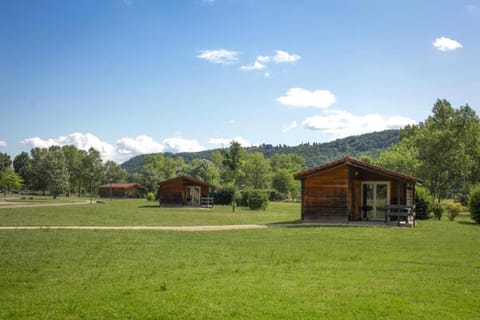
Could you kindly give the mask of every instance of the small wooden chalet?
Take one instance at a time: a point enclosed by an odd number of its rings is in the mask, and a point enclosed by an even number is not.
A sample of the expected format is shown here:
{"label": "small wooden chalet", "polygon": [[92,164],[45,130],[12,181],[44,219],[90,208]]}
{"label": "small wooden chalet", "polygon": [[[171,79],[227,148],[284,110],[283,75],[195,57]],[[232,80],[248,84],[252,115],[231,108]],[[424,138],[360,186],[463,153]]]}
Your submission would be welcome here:
{"label": "small wooden chalet", "polygon": [[391,220],[402,221],[414,225],[415,191],[415,185],[421,183],[420,179],[376,166],[350,157],[346,157],[341,159],[328,163],[294,174],[294,178],[301,181],[301,217],[303,221],[345,221],[378,220],[387,222]]}
{"label": "small wooden chalet", "polygon": [[143,198],[146,192],[146,188],[138,183],[107,183],[99,187],[99,193],[100,197],[105,197],[126,198]]}
{"label": "small wooden chalet", "polygon": [[189,176],[182,176],[161,182],[157,185],[158,191],[158,197],[160,206],[180,205],[199,206],[204,206],[209,207],[213,206],[213,197],[210,197],[210,194],[213,190],[214,186]]}

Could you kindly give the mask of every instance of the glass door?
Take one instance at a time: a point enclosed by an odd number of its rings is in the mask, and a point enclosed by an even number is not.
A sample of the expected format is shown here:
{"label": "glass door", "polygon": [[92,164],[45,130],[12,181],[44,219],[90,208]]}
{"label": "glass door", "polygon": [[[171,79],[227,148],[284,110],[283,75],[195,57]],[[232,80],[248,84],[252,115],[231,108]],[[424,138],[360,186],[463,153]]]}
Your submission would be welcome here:
{"label": "glass door", "polygon": [[385,217],[386,206],[389,204],[389,182],[362,182],[362,205],[368,219],[373,220],[383,220]]}

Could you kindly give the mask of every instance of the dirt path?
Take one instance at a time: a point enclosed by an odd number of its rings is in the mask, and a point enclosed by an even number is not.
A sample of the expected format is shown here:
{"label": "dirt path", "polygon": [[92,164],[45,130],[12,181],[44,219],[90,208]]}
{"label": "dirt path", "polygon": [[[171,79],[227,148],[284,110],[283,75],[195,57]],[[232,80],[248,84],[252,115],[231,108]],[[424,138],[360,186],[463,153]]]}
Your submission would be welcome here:
{"label": "dirt path", "polygon": [[61,203],[39,203],[17,202],[0,202],[0,209],[7,208],[19,208],[40,207],[60,206],[77,205],[81,205],[88,204],[91,202],[88,200],[84,201],[78,202],[73,202],[67,203],[69,202]]}
{"label": "dirt path", "polygon": [[257,229],[264,229],[269,226],[265,225],[249,224],[251,225],[231,225],[197,226],[4,226],[0,227],[0,230],[47,230],[51,229],[74,230],[145,230],[168,231],[213,231],[234,230]]}

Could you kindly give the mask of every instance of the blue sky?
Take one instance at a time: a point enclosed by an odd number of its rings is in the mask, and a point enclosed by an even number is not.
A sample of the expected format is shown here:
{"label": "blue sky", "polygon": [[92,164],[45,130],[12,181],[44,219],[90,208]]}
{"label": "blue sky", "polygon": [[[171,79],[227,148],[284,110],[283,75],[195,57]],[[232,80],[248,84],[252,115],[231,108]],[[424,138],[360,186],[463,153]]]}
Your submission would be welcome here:
{"label": "blue sky", "polygon": [[436,98],[446,98],[456,107],[467,103],[480,114],[480,0],[443,0],[401,1],[367,0],[358,1],[284,0],[81,0],[38,1],[34,0],[0,0],[0,151],[14,156],[33,147],[73,144],[80,148],[94,147],[101,151],[104,160],[124,161],[137,154],[164,151],[196,151],[227,146],[229,140],[236,139],[245,145],[265,143],[295,145],[304,142],[323,142],[350,135],[400,127],[423,120],[429,115]]}

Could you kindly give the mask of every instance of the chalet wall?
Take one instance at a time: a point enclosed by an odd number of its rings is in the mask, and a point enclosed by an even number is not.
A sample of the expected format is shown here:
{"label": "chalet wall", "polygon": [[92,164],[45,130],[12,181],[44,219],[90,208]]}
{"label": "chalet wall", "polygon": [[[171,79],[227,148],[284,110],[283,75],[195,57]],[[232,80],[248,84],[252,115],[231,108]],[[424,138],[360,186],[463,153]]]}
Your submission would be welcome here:
{"label": "chalet wall", "polygon": [[303,216],[305,220],[331,219],[334,220],[347,220],[348,208],[348,167],[344,166],[339,168],[335,168],[317,175],[310,176],[305,179],[303,199]]}

